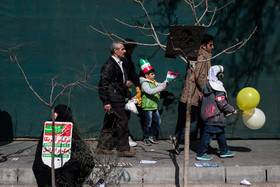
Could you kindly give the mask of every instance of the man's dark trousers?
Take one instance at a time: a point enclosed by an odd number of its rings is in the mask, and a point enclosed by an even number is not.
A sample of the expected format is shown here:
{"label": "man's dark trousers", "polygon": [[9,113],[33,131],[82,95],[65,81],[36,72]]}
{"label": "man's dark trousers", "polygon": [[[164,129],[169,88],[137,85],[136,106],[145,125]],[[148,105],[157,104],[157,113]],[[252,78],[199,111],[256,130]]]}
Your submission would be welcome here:
{"label": "man's dark trousers", "polygon": [[111,109],[111,113],[106,113],[105,116],[102,129],[100,134],[98,143],[97,148],[108,150],[110,149],[110,145],[111,141],[113,135],[117,135],[118,143],[117,149],[119,152],[126,151],[130,151],[128,139],[129,134],[128,125],[128,118],[125,109],[122,107],[112,107]]}

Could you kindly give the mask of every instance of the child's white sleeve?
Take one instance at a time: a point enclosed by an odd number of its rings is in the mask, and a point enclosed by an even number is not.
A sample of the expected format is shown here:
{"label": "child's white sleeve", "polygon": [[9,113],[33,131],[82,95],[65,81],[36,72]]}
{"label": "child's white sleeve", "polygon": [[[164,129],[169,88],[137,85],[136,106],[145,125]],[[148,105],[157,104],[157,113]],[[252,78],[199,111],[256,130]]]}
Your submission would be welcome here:
{"label": "child's white sleeve", "polygon": [[153,95],[162,91],[163,90],[162,85],[159,85],[155,88],[151,89],[148,82],[143,82],[141,86],[141,88],[143,91],[144,92],[150,95]]}
{"label": "child's white sleeve", "polygon": [[159,87],[160,85],[162,87],[164,85],[168,84],[168,81],[165,80],[163,83],[157,83]]}

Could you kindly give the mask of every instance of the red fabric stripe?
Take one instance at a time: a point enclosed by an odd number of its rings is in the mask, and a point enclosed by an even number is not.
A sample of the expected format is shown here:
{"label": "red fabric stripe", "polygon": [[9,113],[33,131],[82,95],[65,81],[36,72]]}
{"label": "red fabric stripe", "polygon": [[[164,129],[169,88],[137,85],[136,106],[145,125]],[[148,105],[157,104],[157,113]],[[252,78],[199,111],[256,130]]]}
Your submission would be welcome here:
{"label": "red fabric stripe", "polygon": [[215,100],[218,101],[225,100],[225,96],[218,96],[220,97],[216,97]]}
{"label": "red fabric stripe", "polygon": [[174,72],[168,71],[169,76],[170,75],[173,75],[178,76],[179,74],[180,73],[176,73]]}
{"label": "red fabric stripe", "polygon": [[152,69],[154,69],[150,66],[147,67],[142,70],[142,71],[144,74],[148,71]]}

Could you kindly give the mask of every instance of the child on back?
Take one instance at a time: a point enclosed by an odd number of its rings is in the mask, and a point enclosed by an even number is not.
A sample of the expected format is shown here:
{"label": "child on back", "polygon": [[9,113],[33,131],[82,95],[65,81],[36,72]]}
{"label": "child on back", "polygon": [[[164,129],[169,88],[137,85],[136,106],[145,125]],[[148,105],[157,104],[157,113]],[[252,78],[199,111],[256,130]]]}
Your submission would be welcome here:
{"label": "child on back", "polygon": [[140,77],[140,82],[142,94],[142,104],[144,121],[143,130],[143,144],[147,146],[151,145],[151,143],[156,144],[158,143],[155,137],[158,131],[161,120],[158,110],[158,105],[160,97],[160,92],[166,88],[166,81],[162,83],[157,83],[155,80],[155,73],[154,75],[155,70],[153,69],[148,61],[143,59],[140,59],[140,64],[141,70],[144,76],[145,77]]}
{"label": "child on back", "polygon": [[220,157],[223,158],[229,157],[233,157],[236,153],[229,151],[227,144],[225,133],[226,121],[226,114],[230,113],[237,114],[237,112],[227,101],[227,94],[222,82],[221,82],[224,76],[223,72],[224,68],[219,65],[215,65],[210,68],[208,73],[207,82],[202,88],[201,101],[201,111],[200,115],[203,121],[205,128],[201,139],[200,146],[196,156],[196,160],[212,160],[212,156],[207,155],[206,153],[208,149],[210,143],[214,135],[216,135],[220,151]]}

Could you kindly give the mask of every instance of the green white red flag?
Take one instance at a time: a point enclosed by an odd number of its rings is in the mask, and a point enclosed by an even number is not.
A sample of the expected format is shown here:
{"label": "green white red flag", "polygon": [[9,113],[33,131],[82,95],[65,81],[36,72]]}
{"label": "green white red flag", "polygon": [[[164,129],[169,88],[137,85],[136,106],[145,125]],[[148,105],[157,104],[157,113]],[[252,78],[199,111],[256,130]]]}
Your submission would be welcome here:
{"label": "green white red flag", "polygon": [[[55,140],[54,145],[55,143],[54,157],[55,157],[54,161],[54,165],[55,169],[62,167],[66,162],[70,160],[71,156],[72,135],[73,127],[73,123],[71,122],[54,122],[55,128],[54,127],[55,133]],[[52,146],[53,141],[52,140],[52,121],[46,121],[44,125],[43,143],[42,150],[42,160],[44,164],[49,166],[51,169]]]}
{"label": "green white red flag", "polygon": [[175,80],[179,75],[179,73],[171,72],[173,71],[169,71],[167,72],[166,81],[170,82]]}

